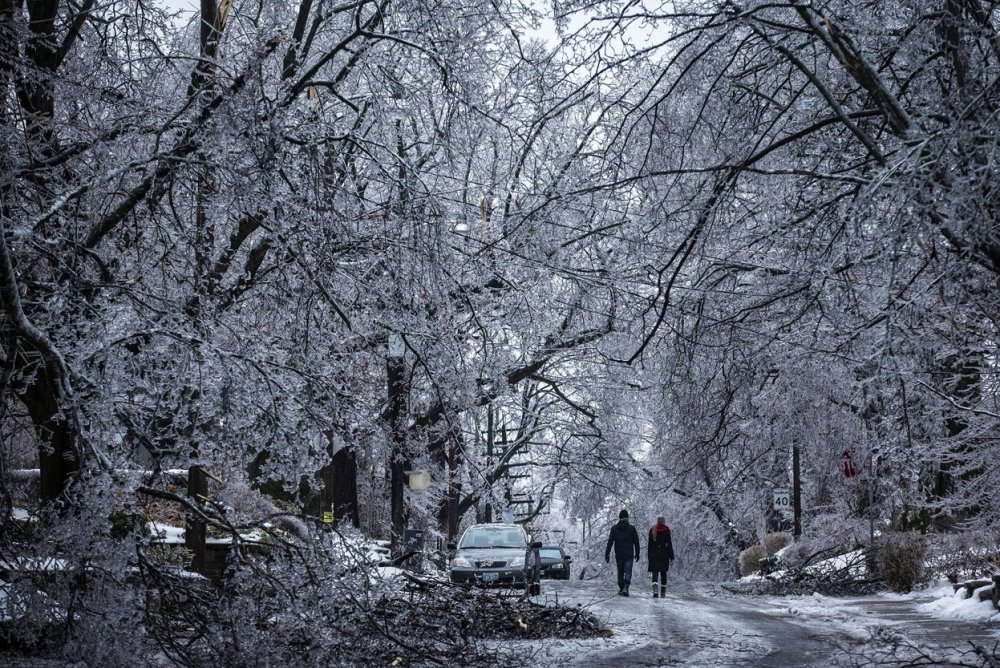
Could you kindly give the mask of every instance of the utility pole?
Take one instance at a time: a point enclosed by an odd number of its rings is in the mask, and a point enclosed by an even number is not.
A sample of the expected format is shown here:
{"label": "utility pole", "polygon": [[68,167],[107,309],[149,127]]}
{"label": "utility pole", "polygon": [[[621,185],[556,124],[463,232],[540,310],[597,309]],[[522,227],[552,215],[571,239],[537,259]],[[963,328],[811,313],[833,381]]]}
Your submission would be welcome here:
{"label": "utility pole", "polygon": [[874,546],[875,517],[875,506],[874,489],[876,470],[877,453],[872,448],[869,453],[869,466],[867,486],[867,512],[869,520],[870,538],[869,546]]}
{"label": "utility pole", "polygon": [[800,466],[800,454],[798,442],[793,444],[792,457],[793,495],[793,539],[797,541],[801,535],[801,489]]}

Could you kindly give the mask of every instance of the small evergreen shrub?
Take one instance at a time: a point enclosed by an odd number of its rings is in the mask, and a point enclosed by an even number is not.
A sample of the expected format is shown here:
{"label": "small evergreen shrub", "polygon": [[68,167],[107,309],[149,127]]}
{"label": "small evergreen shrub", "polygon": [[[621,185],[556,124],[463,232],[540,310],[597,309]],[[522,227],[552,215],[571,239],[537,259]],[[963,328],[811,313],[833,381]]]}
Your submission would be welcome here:
{"label": "small evergreen shrub", "polygon": [[761,575],[767,575],[775,572],[779,570],[779,562],[778,557],[774,556],[763,557],[759,562],[760,572]]}
{"label": "small evergreen shrub", "polygon": [[746,576],[760,571],[760,560],[767,556],[766,549],[763,545],[753,545],[740,553],[739,562],[741,576]]}
{"label": "small evergreen shrub", "polygon": [[867,565],[871,574],[883,580],[891,590],[904,593],[910,591],[916,586],[927,582],[929,574],[925,565],[927,550],[926,540],[920,535],[908,532],[891,532],[878,537],[866,556]]}

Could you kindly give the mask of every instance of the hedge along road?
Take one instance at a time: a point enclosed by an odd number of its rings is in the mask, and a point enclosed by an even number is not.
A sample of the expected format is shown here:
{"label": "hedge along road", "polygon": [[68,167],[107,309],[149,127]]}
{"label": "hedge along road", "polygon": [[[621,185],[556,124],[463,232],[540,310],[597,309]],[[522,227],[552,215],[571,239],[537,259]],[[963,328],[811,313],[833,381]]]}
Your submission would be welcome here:
{"label": "hedge along road", "polygon": [[[544,581],[540,602],[586,606],[615,634],[609,639],[578,641],[543,641],[532,643],[539,665],[614,666],[759,666],[764,667],[877,665],[890,657],[903,658],[914,651],[907,647],[918,647],[931,657],[955,661],[975,643],[997,652],[1000,630],[997,624],[936,619],[918,609],[930,597],[907,599],[874,596],[830,599],[823,597],[745,597],[726,594],[713,585],[701,583],[671,582],[666,599],[653,599],[651,586],[644,576],[633,583],[630,598],[619,597],[613,579],[585,581]],[[965,654],[965,665],[991,665]],[[950,665],[915,661],[892,665]]]}

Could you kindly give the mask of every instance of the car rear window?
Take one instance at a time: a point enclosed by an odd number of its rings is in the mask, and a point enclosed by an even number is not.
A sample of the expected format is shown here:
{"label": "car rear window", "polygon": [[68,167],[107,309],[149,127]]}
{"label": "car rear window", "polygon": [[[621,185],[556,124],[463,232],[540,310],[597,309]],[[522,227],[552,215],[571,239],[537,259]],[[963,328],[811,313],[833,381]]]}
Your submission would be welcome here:
{"label": "car rear window", "polygon": [[558,550],[548,550],[543,547],[542,549],[538,551],[539,556],[545,557],[547,559],[562,559],[562,553]]}

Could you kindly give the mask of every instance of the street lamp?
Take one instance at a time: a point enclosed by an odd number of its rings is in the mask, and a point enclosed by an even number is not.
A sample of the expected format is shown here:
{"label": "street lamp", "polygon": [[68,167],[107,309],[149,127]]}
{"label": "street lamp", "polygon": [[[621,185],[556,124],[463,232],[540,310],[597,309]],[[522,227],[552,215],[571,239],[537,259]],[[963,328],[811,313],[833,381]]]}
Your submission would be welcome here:
{"label": "street lamp", "polygon": [[412,492],[421,492],[427,489],[431,482],[431,477],[429,472],[425,470],[412,470],[403,472],[408,475],[408,485]]}

